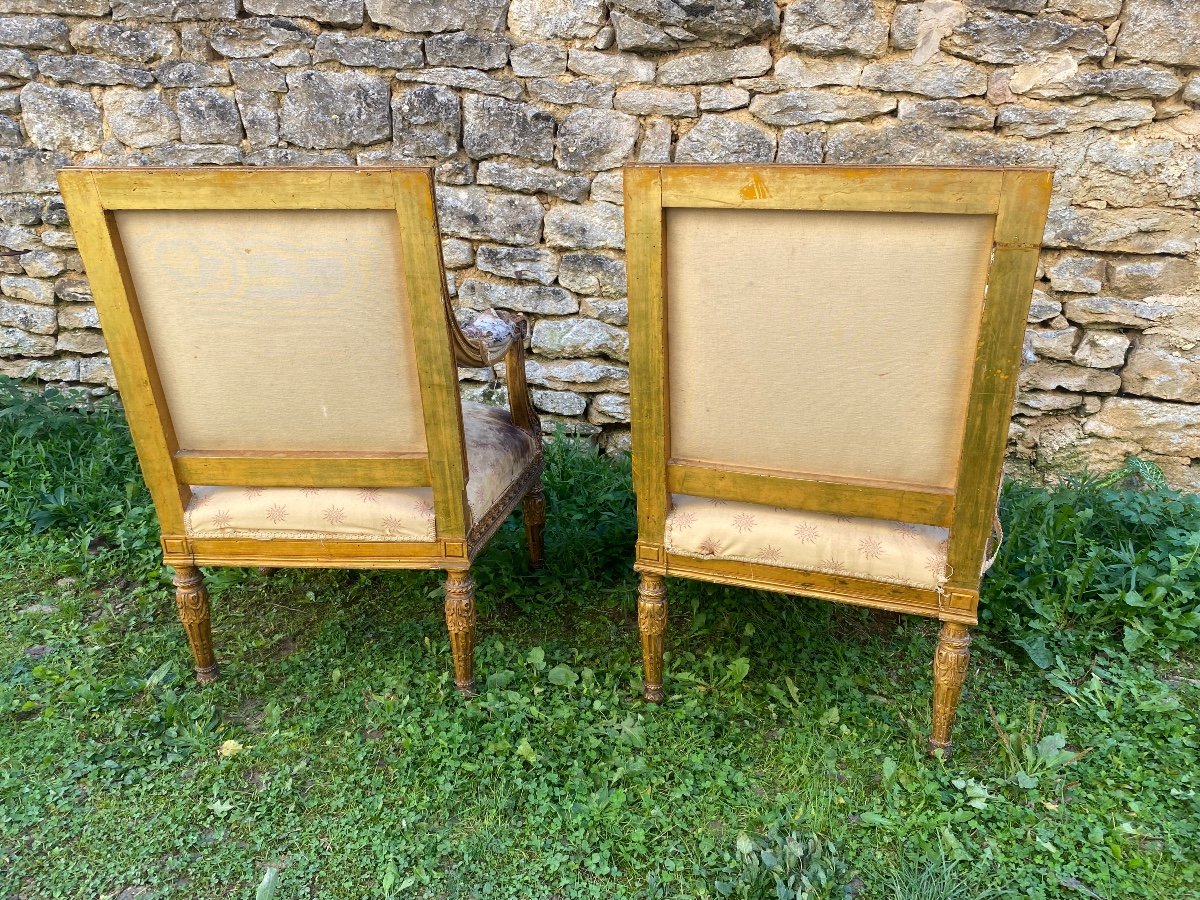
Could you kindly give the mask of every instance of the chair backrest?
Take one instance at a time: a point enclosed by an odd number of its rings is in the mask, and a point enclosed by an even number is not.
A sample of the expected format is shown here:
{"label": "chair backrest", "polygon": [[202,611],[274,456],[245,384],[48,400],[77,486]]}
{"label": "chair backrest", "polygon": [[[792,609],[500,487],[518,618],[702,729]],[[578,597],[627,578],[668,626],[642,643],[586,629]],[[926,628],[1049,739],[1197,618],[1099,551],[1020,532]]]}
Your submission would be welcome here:
{"label": "chair backrest", "polygon": [[426,169],[64,169],[59,173],[62,191],[90,281],[142,465],[166,535],[183,533],[182,518],[190,484],[333,487],[433,486],[439,539],[463,539],[466,526],[464,447],[431,174]]}
{"label": "chair backrest", "polygon": [[632,167],[625,174],[634,448],[642,543],[660,540],[669,492],[950,527],[950,585],[976,589],[999,479],[1026,318],[1049,195],[1050,173],[1043,170],[724,165]]}

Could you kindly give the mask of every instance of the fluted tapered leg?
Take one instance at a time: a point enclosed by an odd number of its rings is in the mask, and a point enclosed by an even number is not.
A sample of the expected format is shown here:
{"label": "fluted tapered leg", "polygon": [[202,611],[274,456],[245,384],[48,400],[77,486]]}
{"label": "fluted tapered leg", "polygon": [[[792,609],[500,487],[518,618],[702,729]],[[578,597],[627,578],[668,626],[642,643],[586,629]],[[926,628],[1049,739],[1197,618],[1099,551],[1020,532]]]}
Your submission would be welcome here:
{"label": "fluted tapered leg", "polygon": [[658,702],[663,699],[663,654],[667,615],[666,591],[663,577],[656,574],[642,573],[638,593],[638,619],[642,648],[644,672],[644,696],[647,701]]}
{"label": "fluted tapered leg", "polygon": [[200,683],[208,683],[216,680],[219,670],[212,645],[210,604],[200,571],[192,566],[180,566],[175,568],[173,582],[176,588],[176,606],[194,657],[196,677]]}
{"label": "fluted tapered leg", "polygon": [[540,479],[526,494],[522,502],[522,508],[532,569],[539,569],[543,567],[545,555],[544,546],[545,511],[545,498],[543,486]]}
{"label": "fluted tapered leg", "polygon": [[455,684],[460,693],[470,697],[476,694],[474,675],[474,655],[476,614],[475,605],[475,584],[469,572],[464,570],[449,570],[445,591],[445,614],[451,645],[455,674]]}
{"label": "fluted tapered leg", "polygon": [[946,621],[941,627],[934,659],[933,672],[934,687],[931,737],[929,743],[929,752],[940,749],[948,755],[952,746],[951,735],[957,709],[969,662],[970,635],[967,626]]}

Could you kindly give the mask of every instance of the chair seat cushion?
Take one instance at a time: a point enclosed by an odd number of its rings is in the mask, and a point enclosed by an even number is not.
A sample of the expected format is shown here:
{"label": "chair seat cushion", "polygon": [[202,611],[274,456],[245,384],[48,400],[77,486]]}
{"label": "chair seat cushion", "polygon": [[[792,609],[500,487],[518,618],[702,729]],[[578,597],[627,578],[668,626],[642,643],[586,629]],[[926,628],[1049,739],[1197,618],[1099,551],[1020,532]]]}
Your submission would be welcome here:
{"label": "chair seat cushion", "polygon": [[833,515],[683,495],[671,495],[671,510],[666,520],[665,545],[669,552],[691,557],[746,561],[794,569],[934,589],[944,580],[948,532],[944,528],[882,520]]}
{"label": "chair seat cushion", "polygon": [[[210,538],[286,539],[427,542],[436,540],[436,519],[431,488],[268,488],[249,486],[192,486],[192,498],[186,511],[185,523],[188,536]],[[527,469],[538,451],[534,437],[514,425],[507,410],[464,401],[462,408],[469,476],[466,493],[473,522],[483,517]]]}

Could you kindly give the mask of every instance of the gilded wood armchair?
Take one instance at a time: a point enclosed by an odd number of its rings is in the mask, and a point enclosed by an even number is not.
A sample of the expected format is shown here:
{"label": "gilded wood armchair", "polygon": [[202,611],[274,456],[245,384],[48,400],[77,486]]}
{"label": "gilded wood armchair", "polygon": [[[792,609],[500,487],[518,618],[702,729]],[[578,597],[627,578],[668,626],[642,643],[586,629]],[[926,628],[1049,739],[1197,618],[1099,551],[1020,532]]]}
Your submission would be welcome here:
{"label": "gilded wood armchair", "polygon": [[638,511],[639,616],[647,700],[663,699],[664,575],[701,579],[934,617],[943,621],[935,655],[931,749],[948,747],[968,660],[969,627],[977,622],[980,583],[994,516],[1023,335],[1050,191],[1051,172],[1026,169],[866,168],[722,165],[630,167],[625,172],[634,474]]}
{"label": "gilded wood armchair", "polygon": [[[174,568],[178,608],[202,683],[216,678],[209,603],[198,565],[444,569],[447,573],[445,604],[457,688],[472,693],[475,610],[471,562],[507,516],[522,504],[533,565],[542,564],[544,512],[540,431],[524,379],[524,325],[490,318],[489,334],[463,334],[450,310],[442,264],[431,173],[422,169],[63,169],[58,178],[91,284],[141,465],[160,520],[164,563]],[[460,401],[456,365],[486,366],[505,361],[511,412]]]}

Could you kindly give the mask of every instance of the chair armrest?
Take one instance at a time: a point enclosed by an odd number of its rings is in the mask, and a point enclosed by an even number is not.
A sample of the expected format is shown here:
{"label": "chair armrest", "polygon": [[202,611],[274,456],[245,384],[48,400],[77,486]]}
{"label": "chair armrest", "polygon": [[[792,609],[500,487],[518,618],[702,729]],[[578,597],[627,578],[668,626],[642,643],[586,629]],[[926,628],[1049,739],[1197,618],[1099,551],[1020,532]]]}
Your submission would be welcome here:
{"label": "chair armrest", "polygon": [[525,319],[489,311],[480,315],[469,325],[461,326],[453,316],[449,316],[453,344],[458,364],[473,367],[489,367],[503,361],[508,389],[509,405],[513,423],[540,441],[541,431],[540,422],[532,403],[525,375],[525,342],[528,336],[528,326]]}
{"label": "chair armrest", "polygon": [[517,338],[509,345],[505,357],[505,373],[508,389],[510,412],[514,424],[532,435],[540,446],[541,434],[540,420],[533,406],[526,379],[525,358],[525,342],[528,331],[528,324],[523,320],[519,320],[516,324],[519,330]]}
{"label": "chair armrest", "polygon": [[524,339],[523,321],[503,318],[493,312],[484,312],[467,325],[460,325],[453,315],[449,315],[452,341],[457,364],[470,367],[488,367],[504,360],[512,343]]}

